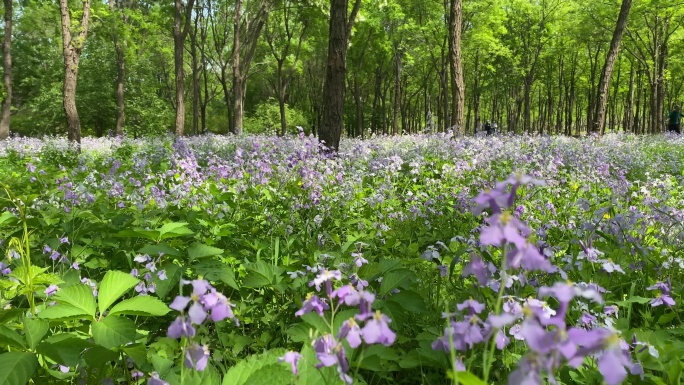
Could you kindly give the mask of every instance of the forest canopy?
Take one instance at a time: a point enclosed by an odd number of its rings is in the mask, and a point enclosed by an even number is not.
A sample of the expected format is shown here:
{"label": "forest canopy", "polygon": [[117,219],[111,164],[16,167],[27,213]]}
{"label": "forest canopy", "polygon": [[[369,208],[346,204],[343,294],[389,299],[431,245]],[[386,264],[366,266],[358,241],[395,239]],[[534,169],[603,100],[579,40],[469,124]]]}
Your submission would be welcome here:
{"label": "forest canopy", "polygon": [[[324,0],[184,0],[166,1],[142,0],[72,1],[5,0],[4,32],[11,22],[11,133],[21,135],[59,135],[68,132],[62,95],[65,87],[65,26],[60,4],[67,7],[71,51],[80,55],[78,69],[75,101],[83,135],[104,136],[125,132],[134,137],[171,132],[181,124],[185,134],[236,132],[236,123],[247,133],[285,134],[298,132],[299,126],[308,134],[315,134],[322,123],[331,2]],[[623,1],[545,0],[471,0],[462,2],[461,39],[462,72],[465,89],[462,113],[465,134],[480,131],[485,121],[496,122],[502,131],[577,134],[587,131],[598,102],[600,80]],[[450,0],[361,0],[351,29],[346,56],[346,89],[343,113],[344,135],[353,137],[446,130],[452,126],[452,89],[450,67]],[[681,102],[684,91],[684,4],[676,1],[647,0],[633,3],[607,88],[605,131],[660,132],[666,127],[668,111]],[[356,1],[344,1],[351,16]],[[89,18],[83,17],[87,2]]]}

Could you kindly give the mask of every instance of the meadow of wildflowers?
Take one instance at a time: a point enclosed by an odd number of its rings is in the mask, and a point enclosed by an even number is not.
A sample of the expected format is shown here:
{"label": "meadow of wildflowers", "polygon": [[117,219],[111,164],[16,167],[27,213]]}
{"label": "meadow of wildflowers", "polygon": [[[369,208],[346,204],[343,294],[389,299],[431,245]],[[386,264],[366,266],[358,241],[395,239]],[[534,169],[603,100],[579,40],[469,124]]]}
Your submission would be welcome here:
{"label": "meadow of wildflowers", "polygon": [[620,134],[580,139],[516,136],[454,138],[449,133],[424,136],[387,137],[344,141],[339,155],[326,154],[315,139],[302,135],[284,138],[263,136],[130,139],[84,139],[81,154],[72,151],[63,138],[13,139],[0,144],[0,384],[180,384],[267,385],[306,384],[680,384],[684,355],[684,330],[680,305],[684,282],[684,140],[676,136],[639,137]]}

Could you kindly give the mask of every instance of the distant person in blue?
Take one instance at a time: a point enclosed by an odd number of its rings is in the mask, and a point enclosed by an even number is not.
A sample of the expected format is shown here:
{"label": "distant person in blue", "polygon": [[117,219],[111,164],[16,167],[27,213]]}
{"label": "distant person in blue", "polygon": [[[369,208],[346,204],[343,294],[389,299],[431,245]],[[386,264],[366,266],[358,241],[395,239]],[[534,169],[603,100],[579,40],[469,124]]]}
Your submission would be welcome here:
{"label": "distant person in blue", "polygon": [[484,126],[485,130],[487,135],[492,135],[493,131],[493,128],[491,123],[487,120]]}
{"label": "distant person in blue", "polygon": [[682,115],[682,111],[680,106],[675,106],[673,110],[669,113],[669,121],[668,132],[676,132],[677,134],[681,134],[681,130],[680,127]]}

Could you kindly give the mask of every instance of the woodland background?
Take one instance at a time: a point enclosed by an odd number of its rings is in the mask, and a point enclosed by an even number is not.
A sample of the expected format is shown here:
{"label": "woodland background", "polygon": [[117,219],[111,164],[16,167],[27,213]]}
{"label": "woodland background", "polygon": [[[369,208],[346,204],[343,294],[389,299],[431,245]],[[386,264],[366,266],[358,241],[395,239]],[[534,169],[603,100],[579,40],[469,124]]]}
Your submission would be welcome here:
{"label": "woodland background", "polygon": [[[35,136],[64,134],[68,127],[63,100],[66,68],[77,68],[75,99],[83,135],[105,136],[124,133],[136,137],[174,131],[179,135],[238,132],[275,134],[296,133],[298,125],[314,136],[321,126],[331,4],[340,0],[189,0],[162,1],[148,0],[72,1],[4,0],[5,47],[11,35],[11,125],[4,133]],[[496,121],[501,131],[576,135],[586,131],[596,105],[600,77],[623,1],[615,0],[469,0],[462,3],[461,46],[464,86],[463,133],[479,131],[485,120]],[[352,137],[445,130],[453,126],[449,42],[450,0],[363,0],[344,4],[351,13],[357,12],[349,38],[343,111],[344,135]],[[605,131],[662,132],[667,122],[667,114],[684,94],[684,1],[639,0],[632,5],[608,90]],[[80,61],[65,67],[65,35],[71,39],[67,45]],[[66,24],[59,5],[69,6]],[[3,97],[7,103],[7,67]],[[185,110],[176,122],[178,106]]]}

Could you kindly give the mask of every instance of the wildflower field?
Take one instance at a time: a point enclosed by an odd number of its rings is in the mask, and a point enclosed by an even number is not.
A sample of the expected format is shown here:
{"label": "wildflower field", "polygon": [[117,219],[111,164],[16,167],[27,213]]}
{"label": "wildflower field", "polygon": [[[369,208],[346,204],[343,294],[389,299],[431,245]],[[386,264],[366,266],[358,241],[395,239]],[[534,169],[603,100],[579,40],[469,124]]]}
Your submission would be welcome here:
{"label": "wildflower field", "polygon": [[684,330],[680,305],[684,284],[684,140],[678,136],[611,135],[585,138],[511,136],[454,138],[449,134],[345,140],[338,156],[325,155],[317,141],[302,135],[282,138],[261,136],[130,139],[84,139],[81,154],[72,151],[63,139],[14,139],[0,144],[0,385],[47,384],[254,385],[331,384],[680,384],[684,355]]}

